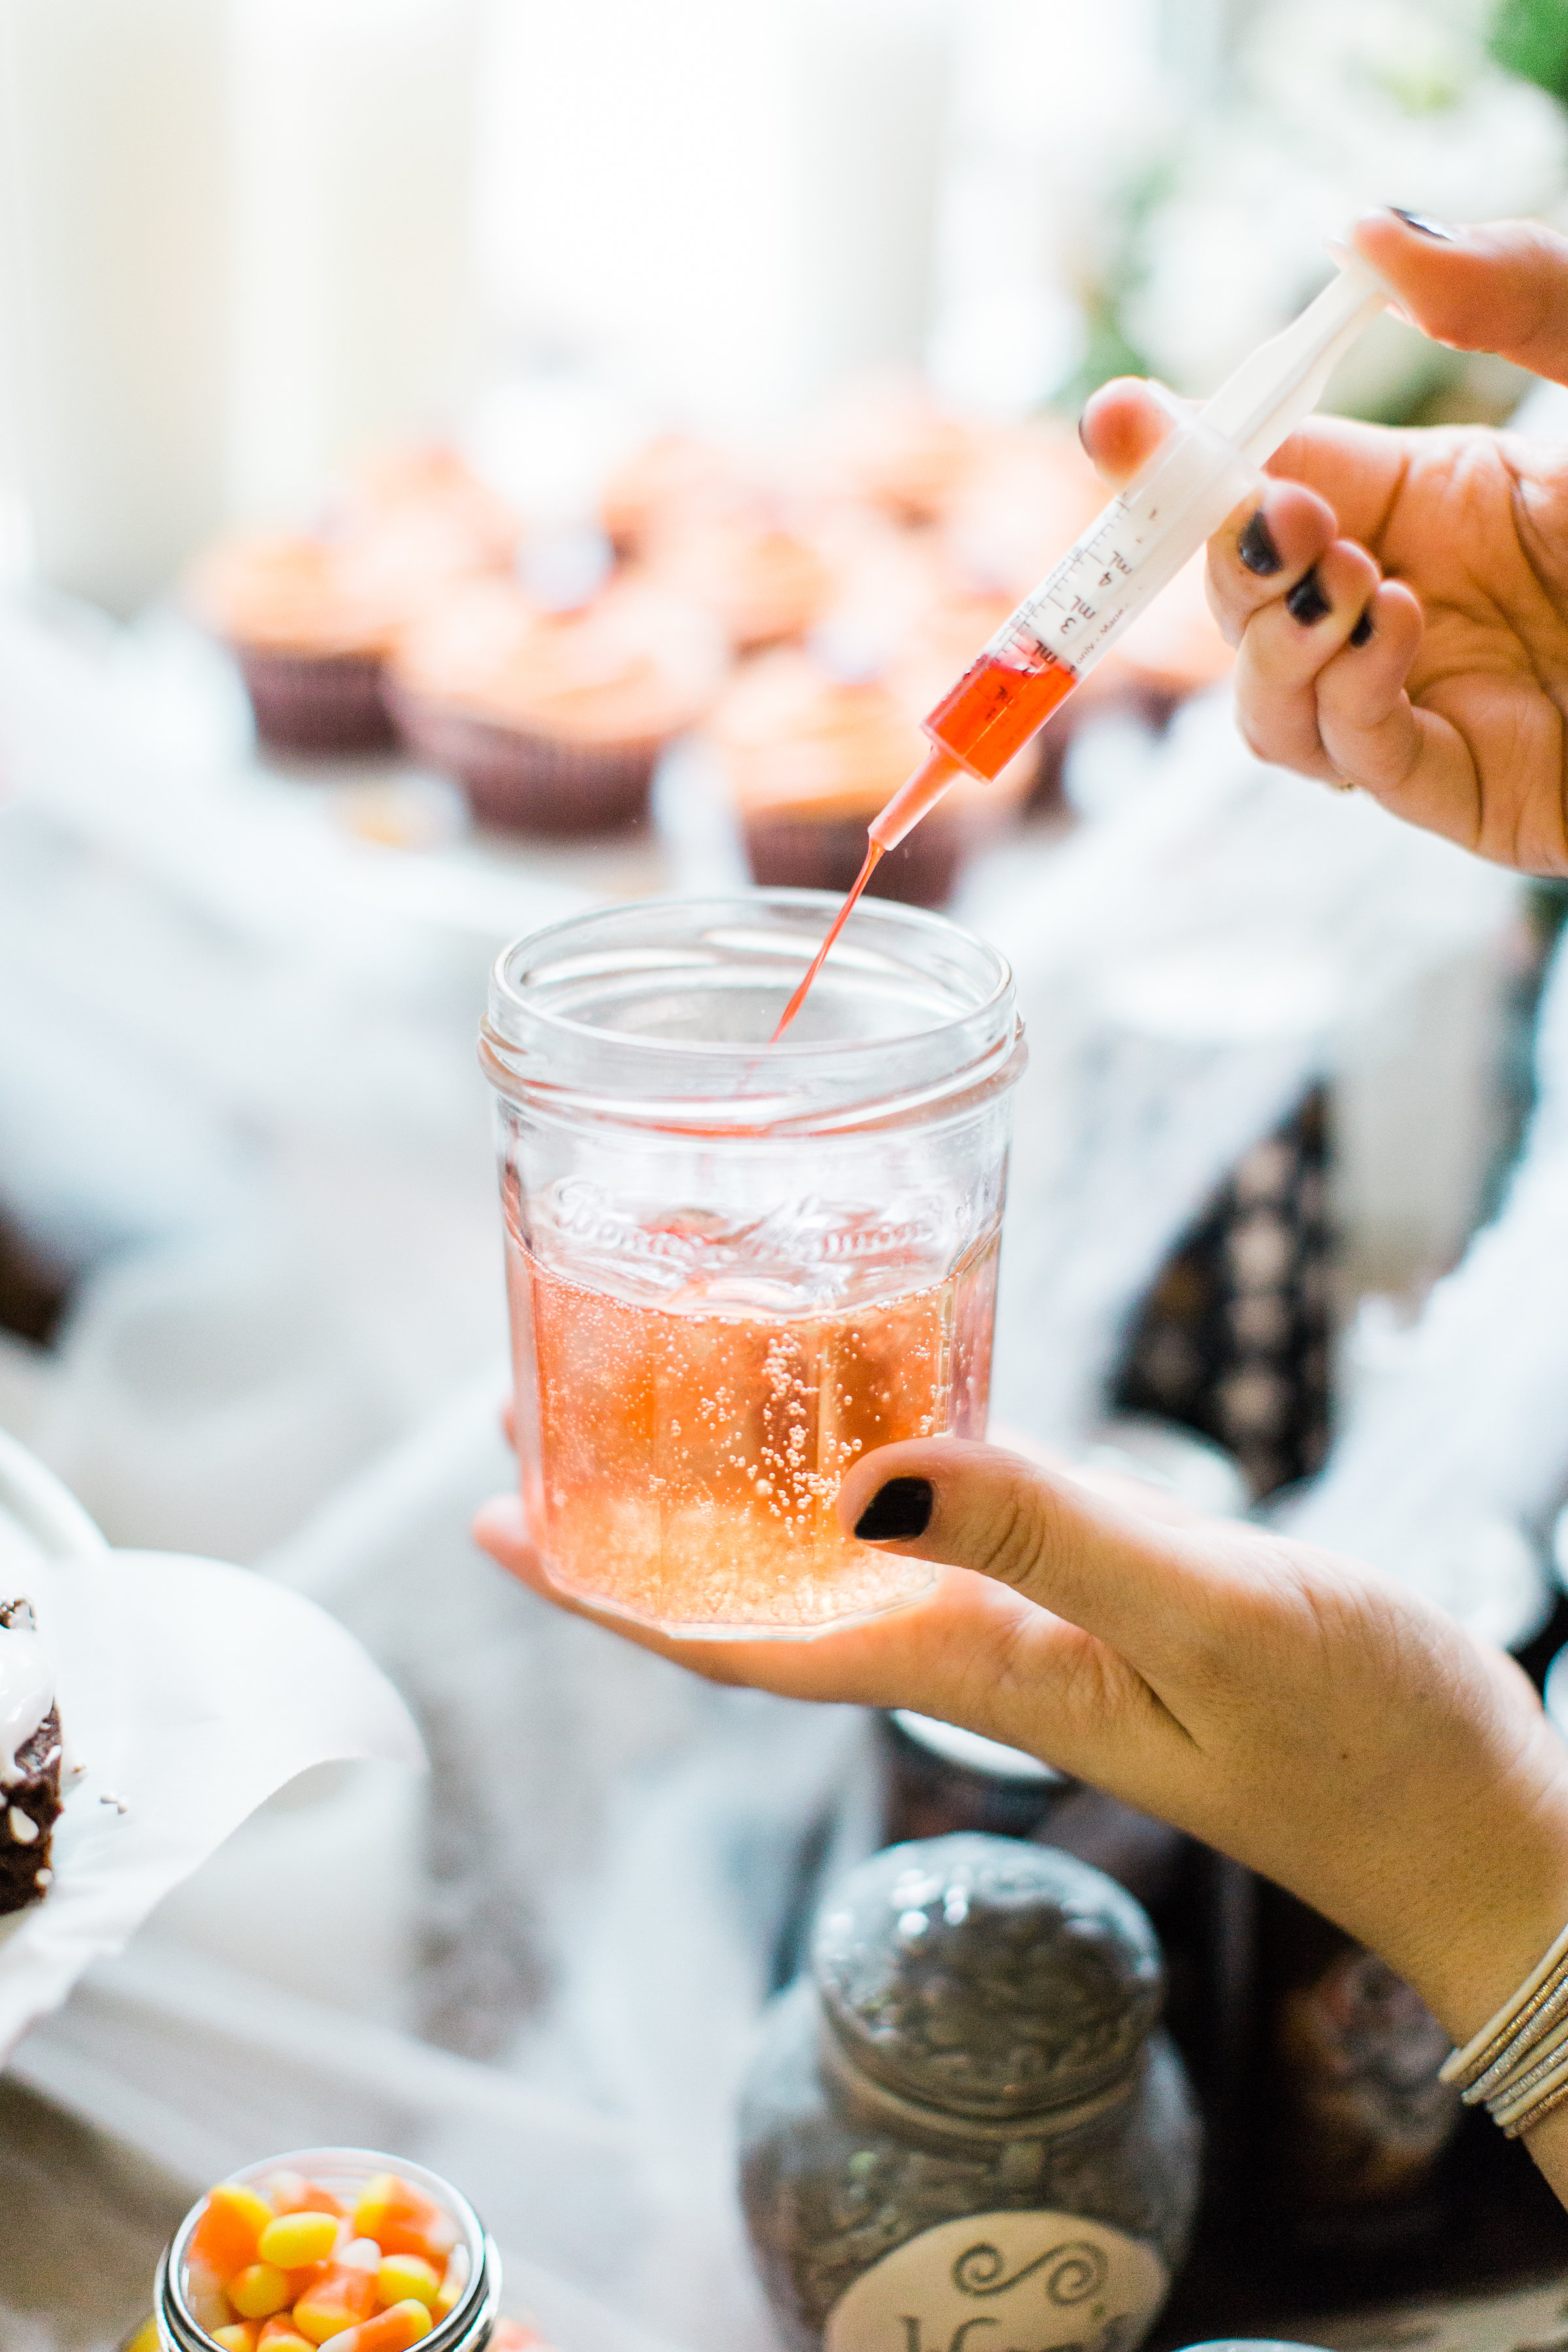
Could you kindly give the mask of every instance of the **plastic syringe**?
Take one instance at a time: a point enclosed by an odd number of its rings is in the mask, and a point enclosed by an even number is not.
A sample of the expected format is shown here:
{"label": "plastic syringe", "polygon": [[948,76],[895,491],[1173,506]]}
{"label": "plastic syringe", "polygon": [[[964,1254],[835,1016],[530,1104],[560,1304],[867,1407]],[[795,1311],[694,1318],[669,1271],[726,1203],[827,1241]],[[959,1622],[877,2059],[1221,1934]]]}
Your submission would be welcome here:
{"label": "plastic syringe", "polygon": [[1260,345],[1196,413],[1175,412],[1170,430],[1136,477],[1111,500],[992,638],[960,681],[922,722],[933,751],[872,821],[861,875],[774,1034],[782,1038],[878,862],[931,811],[962,773],[992,782],[1259,480],[1260,466],[1315,406],[1337,362],[1390,300],[1389,291],[1359,257],[1331,246],[1339,273],[1290,325]]}
{"label": "plastic syringe", "polygon": [[934,754],[889,801],[868,827],[870,841],[885,852],[897,845],[963,771],[986,782],[998,775],[1249,491],[1258,487],[1261,465],[1315,406],[1337,362],[1390,299],[1386,288],[1357,257],[1334,247],[1338,274],[1290,326],[1258,347],[1196,414],[1181,414],[1144,467],[1110,503],[997,632],[959,683],[922,722]]}

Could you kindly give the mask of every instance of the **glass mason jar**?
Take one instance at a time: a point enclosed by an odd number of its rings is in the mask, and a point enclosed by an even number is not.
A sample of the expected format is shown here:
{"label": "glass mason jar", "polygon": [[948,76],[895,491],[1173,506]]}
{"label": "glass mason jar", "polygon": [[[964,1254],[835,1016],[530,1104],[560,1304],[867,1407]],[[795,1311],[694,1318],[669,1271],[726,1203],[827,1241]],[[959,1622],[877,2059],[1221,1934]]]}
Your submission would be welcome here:
{"label": "glass mason jar", "polygon": [[1198,2193],[1201,2128],[1180,2059],[1157,2023],[1163,1983],[1159,1944],[1139,1905],[1104,1874],[1055,1850],[976,1833],[960,1833],[888,1849],[855,1868],[832,1890],[816,1921],[808,1970],[765,2011],[739,2103],[741,2192],[753,2257],[784,2343],[795,2352],[931,2352],[1053,2347],[1063,2352],[1134,2352],[1156,2319],[1188,2243]]}
{"label": "glass mason jar", "polygon": [[938,916],[887,901],[863,900],[783,1044],[768,1042],[837,904],[828,894],[780,890],[625,905],[550,927],[509,947],[494,968],[480,1057],[496,1093],[523,1502],[550,1579],[563,1591],[671,1634],[799,1637],[905,1602],[931,1580],[931,1567],[858,1543],[840,1529],[834,1497],[858,1455],[900,1438],[984,1434],[1013,1085],[1026,1059],[1010,972],[1003,958]]}
{"label": "glass mason jar", "polygon": [[[235,2183],[256,2185],[280,2172],[294,2172],[333,2192],[351,2211],[364,2186],[378,2174],[394,2173],[420,2189],[448,2214],[459,2231],[457,2245],[466,2256],[468,2284],[454,2308],[422,2340],[422,2352],[485,2352],[500,2326],[501,2273],[497,2250],[470,2205],[447,2181],[408,2159],[352,2147],[323,2147],[272,2156],[228,2177]],[[160,2260],[154,2288],[155,2327],[162,2352],[214,2352],[213,2340],[186,2298],[192,2284],[186,2247],[207,2200],[203,2197],[186,2216]]]}

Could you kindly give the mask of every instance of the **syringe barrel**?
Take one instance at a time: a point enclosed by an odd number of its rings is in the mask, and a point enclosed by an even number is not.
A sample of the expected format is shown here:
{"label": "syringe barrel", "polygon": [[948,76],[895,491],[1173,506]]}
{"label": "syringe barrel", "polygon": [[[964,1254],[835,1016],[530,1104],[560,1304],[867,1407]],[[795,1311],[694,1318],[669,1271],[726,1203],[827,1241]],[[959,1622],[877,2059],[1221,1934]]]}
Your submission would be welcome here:
{"label": "syringe barrel", "polygon": [[[1108,505],[991,640],[965,679],[923,722],[932,741],[976,776],[992,781],[1259,480],[1258,468],[1197,415],[1179,418],[1139,473]],[[984,672],[991,690],[979,693]]]}

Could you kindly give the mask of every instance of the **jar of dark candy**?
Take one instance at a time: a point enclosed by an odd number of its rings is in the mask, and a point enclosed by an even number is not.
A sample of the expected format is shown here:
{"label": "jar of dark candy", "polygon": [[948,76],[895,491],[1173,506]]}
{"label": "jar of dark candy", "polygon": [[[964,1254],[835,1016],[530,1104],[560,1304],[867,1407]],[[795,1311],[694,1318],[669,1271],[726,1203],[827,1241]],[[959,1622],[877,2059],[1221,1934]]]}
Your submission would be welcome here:
{"label": "jar of dark candy", "polygon": [[1200,2128],[1180,2059],[1157,2023],[1163,1989],[1160,1948],[1143,1910],[1119,1885],[1069,1855],[1008,1839],[965,1833],[887,1849],[858,1867],[828,1896],[815,1931],[810,1971],[771,2005],[742,2099],[741,2184],[754,2257],[788,2343],[804,2352],[981,2352],[985,2340],[1094,2352],[1133,2352],[1159,2313],[1187,2242],[1199,2184]]}

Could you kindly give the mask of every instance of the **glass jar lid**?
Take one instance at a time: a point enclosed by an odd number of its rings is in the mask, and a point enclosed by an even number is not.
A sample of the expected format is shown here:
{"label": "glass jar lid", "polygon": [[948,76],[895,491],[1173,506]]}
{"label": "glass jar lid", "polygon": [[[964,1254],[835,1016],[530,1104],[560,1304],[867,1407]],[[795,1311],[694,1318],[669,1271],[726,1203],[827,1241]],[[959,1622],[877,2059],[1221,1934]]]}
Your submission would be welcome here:
{"label": "glass jar lid", "polygon": [[950,2113],[997,2119],[1051,2110],[1089,2099],[1128,2074],[1160,2012],[1164,1978],[1158,1942],[1142,1906],[1111,1879],[1066,1853],[1005,1838],[965,1832],[887,1849],[857,1869],[827,1900],[813,1937],[812,1969],[833,2032],[853,2063],[889,2090]]}

